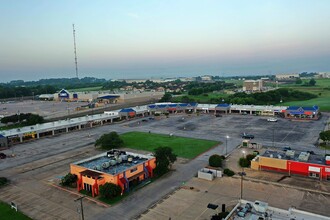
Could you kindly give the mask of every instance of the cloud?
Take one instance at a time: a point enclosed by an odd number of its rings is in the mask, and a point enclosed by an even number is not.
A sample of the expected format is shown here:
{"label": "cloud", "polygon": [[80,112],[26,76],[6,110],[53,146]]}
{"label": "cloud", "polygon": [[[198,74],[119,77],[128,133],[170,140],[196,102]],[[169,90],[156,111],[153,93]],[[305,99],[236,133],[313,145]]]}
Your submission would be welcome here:
{"label": "cloud", "polygon": [[125,14],[130,17],[135,19],[139,19],[141,17],[136,13],[132,13],[130,12]]}

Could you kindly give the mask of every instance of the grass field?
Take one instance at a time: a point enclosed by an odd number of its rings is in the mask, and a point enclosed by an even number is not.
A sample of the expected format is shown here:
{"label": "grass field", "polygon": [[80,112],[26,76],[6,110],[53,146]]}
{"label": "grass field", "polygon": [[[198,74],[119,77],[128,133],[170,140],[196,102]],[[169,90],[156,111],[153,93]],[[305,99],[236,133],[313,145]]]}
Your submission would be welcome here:
{"label": "grass field", "polygon": [[2,202],[0,202],[0,219],[21,220],[32,220],[32,219],[19,212],[17,212],[9,206],[9,205]]}
{"label": "grass field", "polygon": [[[301,101],[284,102],[280,104],[282,105],[286,105],[291,106],[289,105],[302,106],[311,106],[315,105],[319,106],[321,111],[330,111],[330,79],[316,79],[316,85],[312,87],[308,87],[295,84],[284,84],[279,86],[281,87],[290,88],[301,91],[308,92],[318,95],[318,97],[313,99]],[[310,81],[304,79],[303,83]]]}
{"label": "grass field", "polygon": [[129,148],[148,151],[153,152],[158,147],[168,147],[172,148],[174,153],[179,157],[191,159],[206,151],[214,146],[220,142],[198,139],[188,138],[173,136],[157,134],[150,133],[136,132],[128,132],[120,136],[124,141],[124,145]]}

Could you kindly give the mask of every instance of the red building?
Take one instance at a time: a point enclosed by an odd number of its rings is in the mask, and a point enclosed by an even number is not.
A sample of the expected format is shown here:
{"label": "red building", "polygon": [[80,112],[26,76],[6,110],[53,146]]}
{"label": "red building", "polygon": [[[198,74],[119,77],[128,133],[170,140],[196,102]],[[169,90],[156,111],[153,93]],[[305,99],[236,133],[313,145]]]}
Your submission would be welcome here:
{"label": "red building", "polygon": [[325,157],[318,155],[311,155],[310,153],[304,152],[297,153],[293,150],[289,150],[285,152],[271,151],[267,150],[264,154],[256,157],[251,163],[251,168],[257,170],[270,170],[280,172],[287,173],[288,175],[295,174],[306,176],[317,179],[330,181],[330,156]]}

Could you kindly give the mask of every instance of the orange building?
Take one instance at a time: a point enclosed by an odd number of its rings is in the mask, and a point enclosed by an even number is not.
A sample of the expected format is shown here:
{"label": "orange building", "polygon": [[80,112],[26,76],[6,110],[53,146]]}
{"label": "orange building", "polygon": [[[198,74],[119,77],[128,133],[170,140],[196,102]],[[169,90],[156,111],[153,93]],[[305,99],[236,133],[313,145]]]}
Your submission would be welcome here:
{"label": "orange building", "polygon": [[153,171],[156,166],[156,158],[152,156],[139,154],[117,150],[112,150],[96,156],[86,159],[70,164],[71,173],[78,176],[77,189],[79,191],[83,189],[92,193],[93,197],[99,195],[99,186],[100,186],[108,182],[118,185],[122,188],[122,192],[129,191],[130,186],[139,184],[153,176]]}

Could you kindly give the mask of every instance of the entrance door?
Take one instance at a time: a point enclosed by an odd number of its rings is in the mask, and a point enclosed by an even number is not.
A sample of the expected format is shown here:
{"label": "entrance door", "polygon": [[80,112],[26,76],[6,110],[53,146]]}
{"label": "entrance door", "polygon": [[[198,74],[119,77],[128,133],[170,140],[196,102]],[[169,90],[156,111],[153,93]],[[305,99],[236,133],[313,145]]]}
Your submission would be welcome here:
{"label": "entrance door", "polygon": [[84,183],[84,189],[89,192],[93,191],[92,190],[92,186],[90,184]]}

